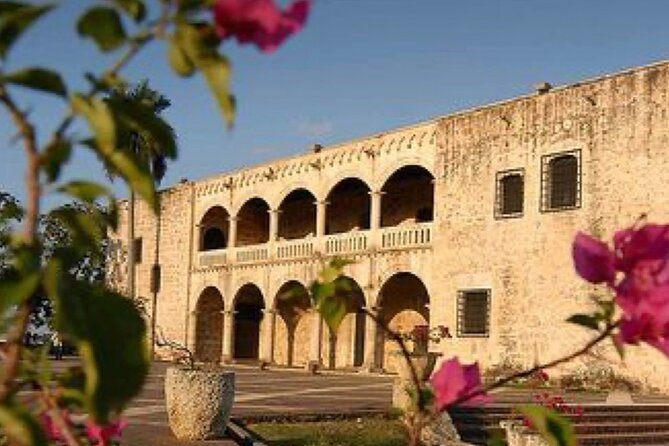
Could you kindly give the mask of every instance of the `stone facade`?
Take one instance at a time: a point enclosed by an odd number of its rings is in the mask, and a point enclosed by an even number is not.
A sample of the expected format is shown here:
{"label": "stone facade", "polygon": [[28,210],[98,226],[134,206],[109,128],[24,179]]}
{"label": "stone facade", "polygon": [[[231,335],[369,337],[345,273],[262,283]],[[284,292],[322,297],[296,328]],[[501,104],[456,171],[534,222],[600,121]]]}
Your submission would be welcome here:
{"label": "stone facade", "polygon": [[[430,348],[489,366],[501,363],[529,365],[565,354],[588,338],[588,333],[563,321],[571,314],[589,308],[589,295],[606,292],[579,280],[573,272],[570,249],[575,231],[582,230],[605,238],[648,212],[652,221],[669,221],[669,193],[662,192],[669,182],[669,62],[664,62],[430,120],[420,124],[314,150],[307,154],[193,182],[184,182],[161,192],[161,215],[158,220],[140,203],[136,212],[136,236],[142,239],[142,258],[137,267],[136,295],[146,298],[150,309],[155,301],[156,321],[166,336],[190,345],[204,359],[216,361],[255,359],[298,367],[314,361],[326,367],[393,370],[392,348],[361,310],[364,306],[400,331],[409,331],[417,324],[448,325],[455,336]],[[311,312],[306,288],[325,260],[338,255],[355,261],[345,269],[350,295],[350,311],[337,334],[330,332],[317,314]],[[614,361],[618,370],[669,391],[666,359],[645,347],[631,348],[626,364],[620,363],[607,347],[598,352]],[[161,264],[161,287],[153,300],[149,282],[153,263]],[[122,246],[127,226],[127,211],[117,235]],[[481,290],[475,300],[467,290]],[[123,264],[117,279],[124,284]],[[519,175],[506,182],[506,174]]]}

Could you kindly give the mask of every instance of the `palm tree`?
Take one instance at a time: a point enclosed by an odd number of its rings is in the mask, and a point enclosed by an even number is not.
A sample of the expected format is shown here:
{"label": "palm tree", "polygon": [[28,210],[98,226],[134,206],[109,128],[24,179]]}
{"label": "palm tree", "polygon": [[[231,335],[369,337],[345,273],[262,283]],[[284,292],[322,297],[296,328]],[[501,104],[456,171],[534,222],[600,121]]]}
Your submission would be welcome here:
{"label": "palm tree", "polygon": [[[160,183],[166,172],[166,156],[159,143],[147,132],[131,128],[121,139],[122,146],[119,150],[131,150],[142,165],[148,168],[156,184]],[[112,91],[110,98],[116,101],[138,104],[148,106],[154,114],[159,114],[171,105],[169,99],[149,87],[148,81],[144,80],[131,89],[122,88]],[[135,291],[135,263],[136,259],[135,244],[135,213],[136,199],[134,191],[130,187],[129,194],[128,225],[127,241],[128,251],[128,295],[131,299],[136,300]],[[151,344],[152,355],[155,336],[155,328],[157,293],[156,287],[152,286]],[[160,209],[158,209],[157,224],[153,269],[158,269],[158,256],[160,221]],[[108,170],[111,180],[115,176],[113,172]]]}

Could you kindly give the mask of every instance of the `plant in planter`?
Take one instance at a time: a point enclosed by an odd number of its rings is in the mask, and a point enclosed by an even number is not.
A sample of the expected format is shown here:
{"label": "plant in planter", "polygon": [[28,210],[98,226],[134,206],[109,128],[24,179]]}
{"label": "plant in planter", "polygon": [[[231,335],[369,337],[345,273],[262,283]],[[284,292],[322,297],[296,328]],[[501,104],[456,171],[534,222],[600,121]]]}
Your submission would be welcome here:
{"label": "plant in planter", "polygon": [[165,338],[160,329],[156,341],[158,347],[167,348],[172,351],[175,364],[167,369],[165,376],[165,400],[170,428],[176,437],[183,440],[203,440],[216,439],[224,437],[234,400],[235,386],[235,373],[225,370],[216,364],[196,363],[194,353],[185,346]]}

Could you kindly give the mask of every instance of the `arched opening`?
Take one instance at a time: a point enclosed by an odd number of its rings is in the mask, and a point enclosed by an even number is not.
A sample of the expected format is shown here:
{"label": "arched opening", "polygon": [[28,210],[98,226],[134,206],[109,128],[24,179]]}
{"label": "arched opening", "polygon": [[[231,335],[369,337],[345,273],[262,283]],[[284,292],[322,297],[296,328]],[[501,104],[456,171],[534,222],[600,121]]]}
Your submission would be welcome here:
{"label": "arched opening", "polygon": [[306,364],[308,358],[311,335],[312,318],[316,315],[309,312],[310,300],[307,289],[300,283],[296,281],[290,281],[282,285],[275,297],[275,310],[278,316],[275,322],[275,347],[274,358],[276,363],[291,366],[302,366]]}
{"label": "arched opening", "polygon": [[316,232],[316,198],[312,193],[303,188],[292,191],[282,201],[279,207],[280,212],[279,219],[278,234],[279,240],[283,239],[287,240],[304,238],[310,236],[315,236]]}
{"label": "arched opening", "polygon": [[[401,333],[411,332],[416,325],[429,325],[429,297],[427,289],[421,280],[412,273],[402,272],[394,275],[387,280],[382,287],[379,294],[380,318],[391,330]],[[380,332],[383,347],[382,351],[382,357],[377,358],[378,365],[388,371],[396,371],[395,361],[399,360],[398,349],[394,342]]]}
{"label": "arched opening", "polygon": [[249,200],[241,207],[237,215],[238,220],[237,227],[237,241],[236,245],[240,247],[265,243],[269,241],[269,221],[270,217],[269,213],[270,207],[263,199],[255,197]]}
{"label": "arched opening", "polygon": [[224,301],[222,296],[216,287],[207,287],[201,294],[196,305],[195,349],[195,355],[198,361],[217,363],[221,362],[223,332],[223,319]]}
{"label": "arched opening", "polygon": [[235,297],[234,302],[234,351],[233,355],[235,359],[259,359],[260,334],[260,327],[263,316],[264,304],[264,300],[260,290],[255,284],[247,284],[240,288]]}
{"label": "arched opening", "polygon": [[344,298],[346,303],[346,314],[336,332],[332,332],[326,325],[323,348],[326,368],[342,368],[359,367],[363,365],[364,357],[365,333],[365,315],[363,311],[365,304],[364,292],[355,280],[346,276],[342,276],[335,280],[335,284],[338,296]]}
{"label": "arched opening", "polygon": [[358,230],[366,230],[370,228],[370,209],[371,203],[370,190],[366,183],[359,179],[355,178],[348,178],[339,182],[332,188],[327,197],[328,206],[326,216],[326,226],[325,230],[326,234],[334,234]]}
{"label": "arched opening", "polygon": [[434,176],[422,166],[410,165],[401,168],[396,171],[387,179],[382,188],[381,215],[381,227],[434,221]]}
{"label": "arched opening", "polygon": [[229,224],[229,213],[222,206],[214,206],[207,211],[200,221],[199,230],[200,236],[199,251],[206,251],[210,250],[223,249],[227,247]]}

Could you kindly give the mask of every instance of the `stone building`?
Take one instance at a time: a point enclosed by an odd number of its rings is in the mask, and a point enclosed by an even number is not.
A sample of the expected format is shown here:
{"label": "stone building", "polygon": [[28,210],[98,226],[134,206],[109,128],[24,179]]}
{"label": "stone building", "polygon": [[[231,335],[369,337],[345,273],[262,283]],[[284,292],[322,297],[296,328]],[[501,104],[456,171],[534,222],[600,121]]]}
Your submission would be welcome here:
{"label": "stone building", "polygon": [[[563,322],[569,315],[591,309],[590,296],[606,292],[577,278],[573,270],[570,245],[577,230],[610,238],[614,230],[633,224],[645,212],[653,222],[669,220],[669,62],[662,62],[562,87],[541,84],[532,94],[325,147],[315,146],[308,153],[191,182],[185,181],[161,192],[161,215],[158,220],[142,205],[136,213],[137,280],[135,294],[154,304],[157,323],[167,337],[188,344],[200,359],[210,361],[258,360],[295,367],[315,362],[329,368],[393,369],[394,355],[384,336],[361,311],[364,307],[399,331],[410,331],[414,325],[449,326],[454,336],[429,348],[469,361],[478,360],[485,367],[501,364],[531,365],[571,351],[591,335],[583,329]],[[345,268],[350,310],[337,333],[331,333],[317,314],[310,309],[307,287],[328,257],[342,256],[355,262]],[[668,361],[647,347],[631,348],[624,364],[606,347],[597,353],[612,358],[619,373],[633,375],[665,390],[669,389]],[[127,212],[119,230],[119,244],[124,242]],[[117,279],[123,284],[125,266],[116,264]],[[152,299],[152,275],[154,284],[160,287]]]}

